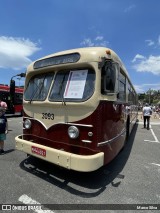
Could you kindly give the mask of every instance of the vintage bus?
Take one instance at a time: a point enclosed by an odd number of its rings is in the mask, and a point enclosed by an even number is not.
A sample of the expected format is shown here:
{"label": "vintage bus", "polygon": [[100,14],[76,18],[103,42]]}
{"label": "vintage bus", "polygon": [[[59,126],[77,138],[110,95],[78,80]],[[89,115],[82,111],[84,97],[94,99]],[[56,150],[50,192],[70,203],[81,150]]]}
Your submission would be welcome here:
{"label": "vintage bus", "polygon": [[40,59],[32,63],[27,69],[23,102],[24,112],[24,125],[23,134],[16,137],[16,149],[49,162],[65,168],[84,172],[88,172],[96,170],[111,161],[120,151],[123,147],[137,119],[137,96],[126,69],[118,56],[113,50],[103,47],[90,47],[59,52]]}
{"label": "vintage bus", "polygon": [[22,106],[23,100],[23,89],[24,91],[23,87],[15,87],[14,89],[14,93],[15,94],[11,95],[10,86],[2,84],[0,84],[0,99],[5,102],[7,103],[6,115],[22,115],[23,109],[23,104]]}

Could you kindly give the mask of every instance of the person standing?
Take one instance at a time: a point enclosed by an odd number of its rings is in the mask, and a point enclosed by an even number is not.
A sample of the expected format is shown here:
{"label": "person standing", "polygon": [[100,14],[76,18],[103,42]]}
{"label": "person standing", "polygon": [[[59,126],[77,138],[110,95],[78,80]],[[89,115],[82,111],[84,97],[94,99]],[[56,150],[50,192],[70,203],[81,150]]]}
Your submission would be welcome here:
{"label": "person standing", "polygon": [[7,108],[7,103],[1,100],[1,97],[0,100],[0,107],[3,108],[4,113],[5,112]]}
{"label": "person standing", "polygon": [[6,135],[8,132],[8,124],[7,119],[4,113],[4,108],[2,107],[0,107],[0,154],[4,154],[4,140],[6,140]]}
{"label": "person standing", "polygon": [[152,114],[152,110],[148,103],[146,103],[142,110],[143,114],[144,124],[144,128],[146,128],[146,121],[147,123],[147,128],[149,131],[150,121],[150,117]]}

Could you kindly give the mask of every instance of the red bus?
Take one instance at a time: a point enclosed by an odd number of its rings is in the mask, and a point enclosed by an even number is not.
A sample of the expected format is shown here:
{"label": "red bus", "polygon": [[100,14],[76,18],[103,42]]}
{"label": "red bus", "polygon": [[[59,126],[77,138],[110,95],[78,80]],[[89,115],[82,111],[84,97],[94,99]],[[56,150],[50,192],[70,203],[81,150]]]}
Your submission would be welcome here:
{"label": "red bus", "polygon": [[7,107],[6,114],[11,115],[22,115],[23,109],[23,103],[22,105],[23,99],[23,89],[24,91],[23,87],[15,87],[14,91],[14,95],[13,99],[12,96],[10,92],[10,86],[6,85],[0,84],[0,99],[5,102],[7,103]]}
{"label": "red bus", "polygon": [[47,56],[32,63],[28,68],[26,74],[23,101],[24,119],[23,126],[24,124],[23,134],[16,137],[16,149],[65,168],[84,172],[88,172],[96,170],[104,165],[109,163],[120,151],[124,146],[133,127],[136,122],[138,113],[137,100],[137,95],[130,79],[127,71],[117,54],[112,50],[108,48],[97,47],[76,49],[61,52]]}

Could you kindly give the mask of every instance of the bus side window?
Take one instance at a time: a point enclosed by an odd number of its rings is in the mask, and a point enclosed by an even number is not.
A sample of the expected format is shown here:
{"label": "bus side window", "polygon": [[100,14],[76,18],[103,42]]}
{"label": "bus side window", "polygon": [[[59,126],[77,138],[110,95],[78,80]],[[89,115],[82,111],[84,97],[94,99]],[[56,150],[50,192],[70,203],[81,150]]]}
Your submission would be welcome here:
{"label": "bus side window", "polygon": [[103,67],[102,68],[101,86],[101,90],[102,94],[113,93],[115,92],[116,76],[116,68],[117,64],[112,63],[111,61],[107,61]]}

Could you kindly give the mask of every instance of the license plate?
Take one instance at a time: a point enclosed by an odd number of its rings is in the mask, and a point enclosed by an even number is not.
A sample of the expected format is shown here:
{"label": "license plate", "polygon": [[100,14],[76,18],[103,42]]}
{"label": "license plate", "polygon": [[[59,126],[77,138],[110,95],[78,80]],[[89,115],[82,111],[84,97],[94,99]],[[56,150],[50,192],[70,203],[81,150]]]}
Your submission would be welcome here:
{"label": "license plate", "polygon": [[44,149],[39,148],[34,146],[32,146],[31,149],[32,153],[45,157],[46,157],[46,150]]}

